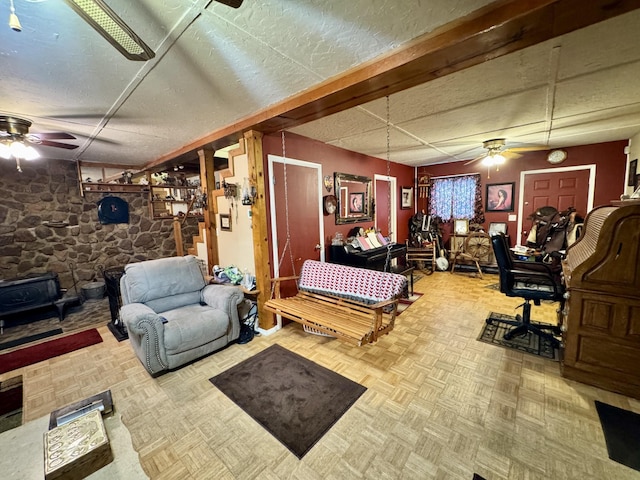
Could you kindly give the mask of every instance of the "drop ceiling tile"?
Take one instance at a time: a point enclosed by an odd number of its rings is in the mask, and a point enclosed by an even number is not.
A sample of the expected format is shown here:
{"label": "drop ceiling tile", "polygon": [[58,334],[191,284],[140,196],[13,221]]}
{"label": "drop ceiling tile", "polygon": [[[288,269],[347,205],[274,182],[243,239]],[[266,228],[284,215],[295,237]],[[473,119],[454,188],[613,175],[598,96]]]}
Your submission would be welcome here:
{"label": "drop ceiling tile", "polygon": [[[503,99],[509,95],[539,88],[547,83],[548,60],[551,43],[547,42],[480,64],[395,94],[390,97],[390,117],[392,122],[399,123],[420,118],[426,115],[446,112],[464,107],[471,107],[479,103],[497,99]],[[386,118],[386,99],[378,99],[361,106],[376,115]]]}
{"label": "drop ceiling tile", "polygon": [[559,83],[556,88],[556,99],[554,111],[554,118],[561,118],[594,111],[601,111],[640,102],[640,90],[637,85],[640,77],[640,61],[630,63],[624,64],[566,80]]}
{"label": "drop ceiling tile", "polygon": [[557,78],[561,80],[613,67],[617,65],[640,60],[640,28],[640,10],[636,10],[623,15],[607,20],[564,36],[555,41],[561,45],[561,60]]}
{"label": "drop ceiling tile", "polygon": [[504,137],[503,132],[510,128],[527,126],[545,121],[546,88],[539,88],[524,92],[479,102],[463,109],[456,109],[403,123],[398,126],[429,143],[473,135],[486,135],[491,132],[498,133],[497,137]]}

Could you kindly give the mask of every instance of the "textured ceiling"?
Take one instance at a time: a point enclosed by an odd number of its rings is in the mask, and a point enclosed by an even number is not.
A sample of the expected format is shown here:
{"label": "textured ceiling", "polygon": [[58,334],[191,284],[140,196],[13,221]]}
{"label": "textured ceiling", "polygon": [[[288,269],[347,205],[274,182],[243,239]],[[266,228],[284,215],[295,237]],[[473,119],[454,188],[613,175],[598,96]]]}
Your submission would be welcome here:
{"label": "textured ceiling", "polygon": [[[0,26],[0,114],[20,115],[33,121],[31,132],[67,131],[77,137],[78,150],[38,147],[43,157],[137,166],[146,165],[229,125],[403,45],[491,2],[475,0],[404,1],[401,8],[395,0],[295,0],[246,0],[238,10],[207,0],[111,0],[107,2],[157,54],[150,62],[135,62],[125,59],[61,0],[14,1],[24,31],[15,33],[6,25]],[[394,94],[389,101],[391,160],[411,165],[468,159],[482,153],[482,140],[506,136],[508,146],[545,145],[558,147],[625,139],[640,131],[640,12],[635,11]],[[297,133],[355,151],[386,158],[386,101],[381,99],[290,129]]]}

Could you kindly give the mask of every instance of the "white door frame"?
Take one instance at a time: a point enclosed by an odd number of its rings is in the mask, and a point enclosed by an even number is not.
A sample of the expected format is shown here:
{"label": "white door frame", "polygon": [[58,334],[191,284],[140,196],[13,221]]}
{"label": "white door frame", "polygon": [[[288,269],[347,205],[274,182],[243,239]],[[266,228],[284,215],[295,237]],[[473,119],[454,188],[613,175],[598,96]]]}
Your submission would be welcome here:
{"label": "white door frame", "polygon": [[[390,224],[393,230],[389,234],[391,241],[396,242],[397,236],[397,190],[396,186],[397,182],[396,177],[378,174],[374,174],[374,198],[377,198],[376,182],[379,181],[389,182],[390,202],[390,207],[391,213]],[[377,215],[374,211],[374,224],[377,230],[378,229],[377,220]],[[376,203],[376,210],[377,208],[377,201]]]}
{"label": "white door frame", "polygon": [[318,197],[318,219],[319,235],[318,244],[320,247],[320,261],[325,261],[325,255],[324,230],[322,199],[323,178],[322,177],[322,165],[315,163],[289,158],[268,154],[268,176],[271,188],[269,198],[271,223],[272,227],[271,231],[272,249],[272,259],[275,277],[279,277],[279,264],[276,222],[277,218],[277,212],[275,206],[274,183],[275,178],[273,172],[273,167],[274,163],[279,163],[300,166],[308,168],[315,169],[317,173]]}
{"label": "white door frame", "polygon": [[596,168],[596,164],[589,164],[587,165],[583,165],[563,167],[552,168],[522,171],[520,175],[519,204],[518,202],[517,239],[516,244],[520,245],[520,239],[522,238],[523,222],[524,200],[524,192],[526,176],[544,173],[554,173],[568,171],[589,170],[588,198],[587,201],[587,212],[585,212],[585,217],[588,212],[593,209],[595,188]]}

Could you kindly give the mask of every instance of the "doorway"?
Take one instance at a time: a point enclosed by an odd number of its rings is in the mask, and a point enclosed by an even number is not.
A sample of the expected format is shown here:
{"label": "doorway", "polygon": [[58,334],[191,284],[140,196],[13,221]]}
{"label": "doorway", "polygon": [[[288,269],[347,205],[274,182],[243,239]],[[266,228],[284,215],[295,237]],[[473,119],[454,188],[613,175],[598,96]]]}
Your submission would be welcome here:
{"label": "doorway", "polygon": [[387,234],[392,242],[396,242],[397,234],[397,197],[396,178],[385,175],[375,174],[374,179],[375,218],[375,228],[383,233],[383,235]]}
{"label": "doorway", "polygon": [[[296,275],[300,273],[303,262],[308,259],[325,261],[324,229],[322,203],[322,170],[320,164],[272,155],[268,155],[269,192],[272,251],[272,263],[275,277]],[[282,296],[295,295],[295,283],[286,281],[282,286]],[[278,316],[278,328],[282,327],[282,319]]]}
{"label": "doorway", "polygon": [[578,214],[585,217],[588,212],[593,209],[596,168],[595,164],[525,171],[521,172],[520,179],[520,189],[518,211],[518,235],[516,243],[520,245],[525,245],[529,229],[527,224],[528,216],[539,208],[545,206],[552,206],[561,212],[570,207],[575,207]]}

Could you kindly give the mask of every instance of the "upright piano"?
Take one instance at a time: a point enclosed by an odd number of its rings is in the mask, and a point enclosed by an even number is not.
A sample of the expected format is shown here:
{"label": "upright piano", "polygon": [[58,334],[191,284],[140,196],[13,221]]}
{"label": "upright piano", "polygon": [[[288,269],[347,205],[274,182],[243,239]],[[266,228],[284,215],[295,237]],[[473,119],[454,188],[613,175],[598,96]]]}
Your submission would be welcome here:
{"label": "upright piano", "polygon": [[623,201],[594,209],[586,217],[582,236],[568,250],[562,264],[567,300],[562,316],[564,350],[561,365],[562,374],[567,378],[640,399],[640,307],[640,201]]}
{"label": "upright piano", "polygon": [[[330,245],[329,262],[375,270],[384,270],[387,257],[387,246],[380,247],[362,251],[346,246],[342,246]],[[403,263],[406,255],[407,247],[403,244],[395,244],[390,244],[391,250],[389,256],[390,260],[396,258],[402,258]]]}

